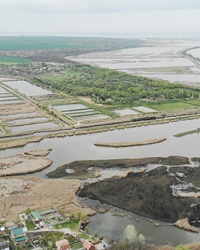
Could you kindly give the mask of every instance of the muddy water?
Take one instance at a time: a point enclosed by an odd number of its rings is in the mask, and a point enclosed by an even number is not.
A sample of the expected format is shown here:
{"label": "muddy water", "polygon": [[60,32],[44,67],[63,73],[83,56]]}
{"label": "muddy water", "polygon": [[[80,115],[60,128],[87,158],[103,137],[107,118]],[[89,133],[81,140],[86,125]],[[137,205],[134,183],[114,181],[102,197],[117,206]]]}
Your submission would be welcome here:
{"label": "muddy water", "polygon": [[[53,164],[48,169],[31,175],[46,178],[45,176],[46,172],[53,170],[60,165],[74,161],[79,160],[133,158],[138,158],[158,156],[166,156],[175,155],[191,157],[199,156],[200,134],[194,134],[179,138],[174,137],[175,134],[195,129],[200,126],[200,119],[195,119],[197,120],[182,121],[165,124],[147,126],[135,128],[105,132],[96,134],[77,136],[62,138],[45,139],[39,143],[31,143],[24,147],[12,149],[2,150],[0,152],[0,157],[8,156],[32,150],[46,148],[53,148],[48,157],[53,160]],[[113,216],[109,213],[105,214],[98,214],[92,217],[90,225],[91,232],[97,231],[102,234],[107,238],[111,238],[118,239],[123,236],[123,232],[127,224],[134,224],[139,233],[144,234],[148,242],[153,242],[157,244],[165,244],[169,241],[175,245],[182,243],[189,243],[199,241],[200,235],[187,232],[170,226],[154,227],[148,219],[131,214],[132,218]],[[161,143],[137,147],[123,148],[111,148],[95,147],[93,143],[100,142],[138,141],[140,141],[159,137],[166,137],[167,140]],[[139,221],[135,220],[139,217]]]}

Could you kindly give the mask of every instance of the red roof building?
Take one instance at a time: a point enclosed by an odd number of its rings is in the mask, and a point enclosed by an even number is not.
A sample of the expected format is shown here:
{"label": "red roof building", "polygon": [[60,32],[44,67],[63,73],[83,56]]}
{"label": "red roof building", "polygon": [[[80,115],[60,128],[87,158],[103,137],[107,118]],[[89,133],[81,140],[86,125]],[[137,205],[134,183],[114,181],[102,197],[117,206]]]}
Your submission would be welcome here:
{"label": "red roof building", "polygon": [[58,250],[71,250],[71,248],[68,240],[64,239],[63,240],[57,241],[56,244]]}
{"label": "red roof building", "polygon": [[87,241],[84,241],[83,244],[84,249],[87,250],[95,250],[95,246],[91,243]]}

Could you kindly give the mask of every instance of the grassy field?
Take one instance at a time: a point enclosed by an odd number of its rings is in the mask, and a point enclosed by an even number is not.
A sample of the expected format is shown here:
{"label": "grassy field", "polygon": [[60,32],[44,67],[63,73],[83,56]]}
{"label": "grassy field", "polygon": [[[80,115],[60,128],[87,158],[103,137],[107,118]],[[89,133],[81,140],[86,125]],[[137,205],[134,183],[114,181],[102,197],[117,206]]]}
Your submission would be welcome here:
{"label": "grassy field", "polygon": [[78,230],[78,226],[79,220],[73,220],[75,221],[62,223],[60,224],[55,226],[55,229],[68,228],[70,228],[72,230]]}
{"label": "grassy field", "polygon": [[31,59],[23,58],[6,56],[0,55],[0,65],[1,63],[6,64],[23,64],[30,63],[31,61]]}
{"label": "grassy field", "polygon": [[194,107],[200,106],[200,100],[192,100],[190,101],[178,101],[163,103],[153,104],[149,105],[150,108],[160,111],[176,110],[185,109],[196,108]]}

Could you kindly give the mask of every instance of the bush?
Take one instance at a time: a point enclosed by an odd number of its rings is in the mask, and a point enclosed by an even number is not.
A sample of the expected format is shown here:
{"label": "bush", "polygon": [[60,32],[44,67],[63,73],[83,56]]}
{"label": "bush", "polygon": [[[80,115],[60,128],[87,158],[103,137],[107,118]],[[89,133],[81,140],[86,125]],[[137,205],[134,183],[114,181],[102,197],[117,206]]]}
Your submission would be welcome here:
{"label": "bush", "polygon": [[176,250],[190,250],[187,246],[180,244],[182,245],[178,245],[175,249]]}

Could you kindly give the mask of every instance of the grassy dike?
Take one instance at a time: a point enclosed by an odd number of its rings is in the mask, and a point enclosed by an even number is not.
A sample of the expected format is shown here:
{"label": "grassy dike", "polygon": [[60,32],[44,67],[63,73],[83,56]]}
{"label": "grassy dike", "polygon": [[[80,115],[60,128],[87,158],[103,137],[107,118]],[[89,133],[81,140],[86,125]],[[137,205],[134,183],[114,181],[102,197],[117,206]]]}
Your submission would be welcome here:
{"label": "grassy dike", "polygon": [[192,134],[199,133],[200,132],[200,128],[196,129],[198,130],[193,130],[182,133],[180,133],[173,136],[177,137],[181,137]]}

